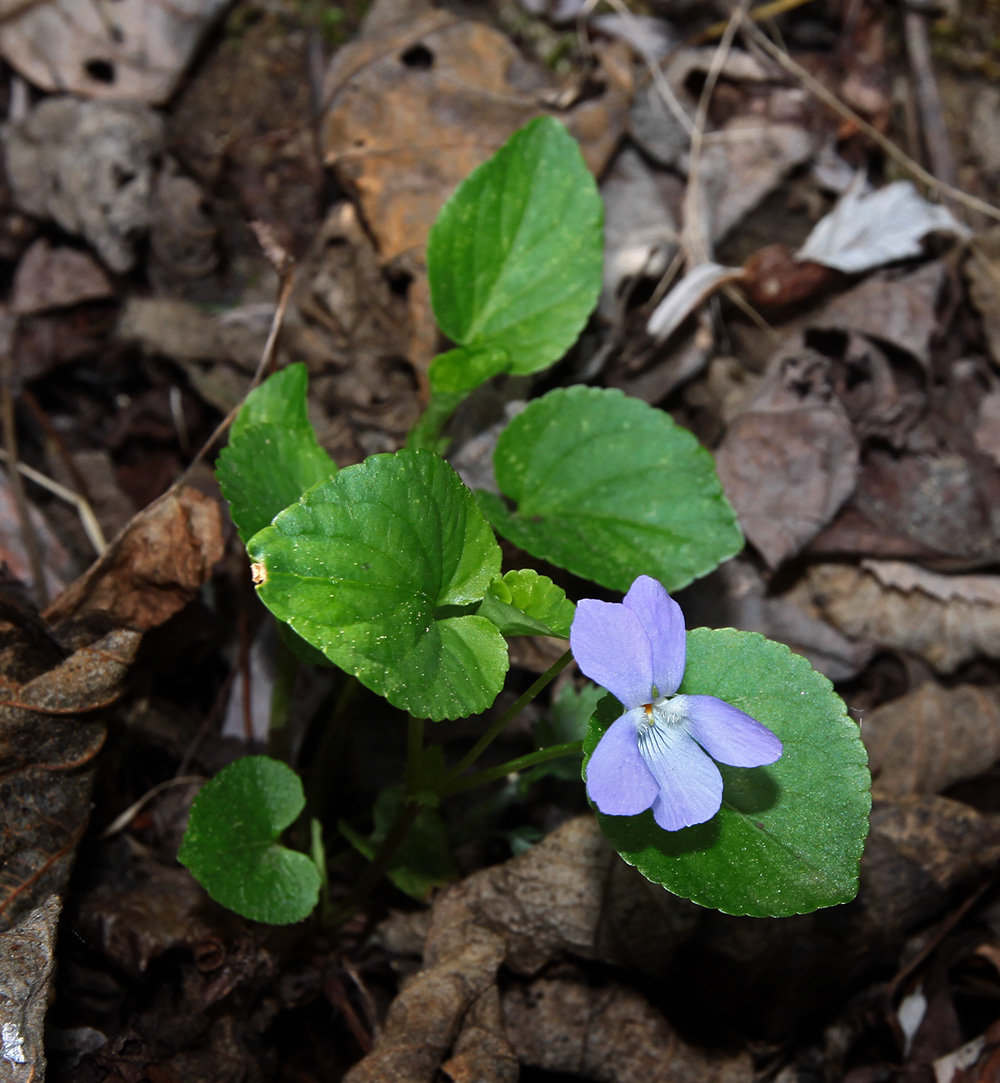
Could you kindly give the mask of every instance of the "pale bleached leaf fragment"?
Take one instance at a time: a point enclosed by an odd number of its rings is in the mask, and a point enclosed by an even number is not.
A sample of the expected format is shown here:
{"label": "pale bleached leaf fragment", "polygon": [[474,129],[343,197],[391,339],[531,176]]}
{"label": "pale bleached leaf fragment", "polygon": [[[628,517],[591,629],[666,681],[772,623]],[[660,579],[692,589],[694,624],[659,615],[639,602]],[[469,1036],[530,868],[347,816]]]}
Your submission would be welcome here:
{"label": "pale bleached leaf fragment", "polygon": [[860,174],[829,214],[819,221],[796,256],[797,260],[815,262],[851,274],[864,272],[899,260],[919,256],[922,252],[921,241],[931,232],[943,232],[962,238],[970,234],[945,206],[931,203],[922,197],[910,181],[899,180],[873,192],[866,192],[864,177]]}

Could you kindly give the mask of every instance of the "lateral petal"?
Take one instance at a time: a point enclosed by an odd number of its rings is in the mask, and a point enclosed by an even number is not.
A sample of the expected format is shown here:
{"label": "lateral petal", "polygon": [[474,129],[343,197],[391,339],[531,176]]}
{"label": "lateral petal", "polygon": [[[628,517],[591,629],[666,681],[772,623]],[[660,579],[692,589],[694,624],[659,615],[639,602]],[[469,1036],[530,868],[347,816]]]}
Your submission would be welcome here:
{"label": "lateral petal", "polygon": [[586,769],[586,783],[588,795],[601,812],[610,815],[636,815],[651,807],[660,788],[638,750],[635,721],[628,712],[610,726],[592,754]]}
{"label": "lateral petal", "polygon": [[614,694],[628,710],[651,701],[653,680],[650,641],[638,617],[622,604],[583,599],[578,603],[570,632],[571,649],[582,673]]}
{"label": "lateral petal", "polygon": [[783,749],[782,742],[768,728],[748,714],[717,697],[706,695],[677,696],[671,703],[683,717],[686,729],[714,760],[728,765],[744,767],[754,767],[772,764],[781,757]]}
{"label": "lateral petal", "polygon": [[672,695],[681,684],[686,662],[686,637],[684,617],[680,606],[659,582],[646,575],[636,578],[622,603],[637,616],[650,642],[653,668],[653,681],[660,696]]}
{"label": "lateral petal", "polygon": [[704,822],[712,818],[721,807],[723,782],[717,767],[681,726],[655,724],[640,734],[640,753],[660,787],[659,795],[653,804],[654,819],[664,830],[673,831]]}

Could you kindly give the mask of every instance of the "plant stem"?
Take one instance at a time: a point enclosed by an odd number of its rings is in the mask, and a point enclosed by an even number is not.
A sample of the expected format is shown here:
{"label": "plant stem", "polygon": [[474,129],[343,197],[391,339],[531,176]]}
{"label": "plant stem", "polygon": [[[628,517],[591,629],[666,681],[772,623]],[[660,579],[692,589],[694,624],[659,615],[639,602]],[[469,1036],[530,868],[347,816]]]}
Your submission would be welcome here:
{"label": "plant stem", "polygon": [[482,753],[503,730],[572,660],[572,653],[567,651],[555,663],[532,684],[507,710],[503,712],[487,731],[446,777],[440,791],[447,792],[455,781]]}
{"label": "plant stem", "polygon": [[387,870],[399,848],[405,840],[422,807],[416,801],[409,801],[400,807],[395,817],[372,860],[346,896],[331,914],[329,926],[338,926],[347,921],[355,912]]}
{"label": "plant stem", "polygon": [[468,396],[468,392],[439,392],[433,393],[423,413],[409,433],[407,440],[407,447],[414,450],[428,449],[444,455],[448,442],[442,438],[442,431],[461,402]]}
{"label": "plant stem", "polygon": [[456,781],[444,787],[440,793],[440,797],[447,797],[488,783],[533,766],[565,756],[582,753],[582,741],[574,741],[537,750],[497,766]]}

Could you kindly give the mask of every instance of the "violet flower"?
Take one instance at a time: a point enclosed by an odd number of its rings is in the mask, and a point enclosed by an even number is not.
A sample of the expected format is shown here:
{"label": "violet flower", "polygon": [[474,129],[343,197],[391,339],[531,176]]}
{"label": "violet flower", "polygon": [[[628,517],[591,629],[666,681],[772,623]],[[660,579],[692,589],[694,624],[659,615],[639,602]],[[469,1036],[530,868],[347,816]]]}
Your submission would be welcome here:
{"label": "violet flower", "polygon": [[616,696],[627,711],[608,728],[587,765],[587,792],[599,811],[609,815],[636,815],[652,807],[655,823],[671,832],[710,820],[721,808],[723,780],[714,760],[731,766],[754,767],[774,763],[782,754],[782,743],[768,728],[744,712],[712,695],[675,695],[682,680],[686,661],[686,636],[682,611],[660,583],[647,576],[638,576],[621,604],[585,599],[578,603],[570,635],[571,650],[582,672]]}

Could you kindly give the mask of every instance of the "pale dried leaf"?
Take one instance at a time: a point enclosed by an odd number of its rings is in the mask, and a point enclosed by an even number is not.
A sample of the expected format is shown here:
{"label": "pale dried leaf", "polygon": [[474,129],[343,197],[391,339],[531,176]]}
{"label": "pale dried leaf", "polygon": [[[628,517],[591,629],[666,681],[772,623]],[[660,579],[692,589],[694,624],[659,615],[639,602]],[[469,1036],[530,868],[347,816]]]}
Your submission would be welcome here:
{"label": "pale dried leaf", "polygon": [[117,0],[109,6],[98,0],[51,0],[27,5],[21,0],[0,0],[0,54],[28,80],[47,92],[67,91],[84,97],[130,99],[160,104],[170,96],[210,23],[226,8],[228,0]]}
{"label": "pale dried leaf", "polygon": [[861,732],[868,751],[874,780],[873,793],[884,797],[939,793],[958,782],[978,776],[1000,758],[1000,697],[993,690],[967,685],[948,689],[928,681],[913,691],[866,714],[863,718]]}
{"label": "pale dried leaf", "polygon": [[933,232],[944,232],[960,238],[968,237],[969,232],[946,207],[926,201],[909,180],[899,180],[873,192],[866,192],[865,176],[860,175],[828,215],[819,221],[796,256],[799,260],[816,262],[847,273],[859,273],[903,259],[920,256],[923,238]]}
{"label": "pale dried leaf", "polygon": [[[1000,659],[1000,606],[993,601],[997,583],[993,576],[971,575],[942,576],[919,569],[911,569],[908,582],[899,578],[899,562],[866,561],[862,567],[833,564],[814,565],[806,575],[809,592],[825,616],[841,631],[852,638],[871,640],[885,647],[917,653],[939,672],[949,673],[978,655]],[[906,584],[899,586],[887,585],[886,580]]]}
{"label": "pale dried leaf", "polygon": [[109,269],[122,274],[134,267],[136,240],[151,226],[154,180],[164,140],[164,119],[147,106],[135,101],[82,102],[69,97],[43,99],[25,118],[6,129],[6,168],[15,200],[21,209],[37,217],[50,218],[66,231],[86,238]]}

